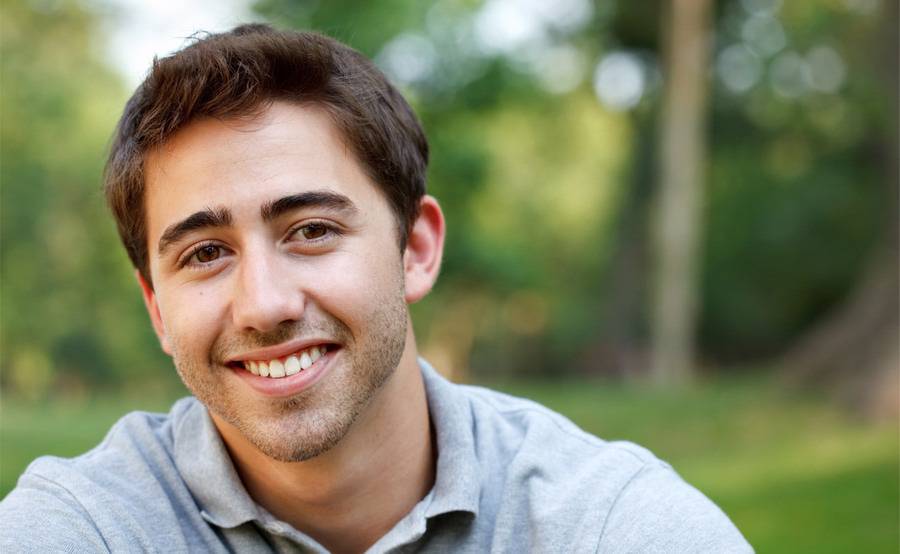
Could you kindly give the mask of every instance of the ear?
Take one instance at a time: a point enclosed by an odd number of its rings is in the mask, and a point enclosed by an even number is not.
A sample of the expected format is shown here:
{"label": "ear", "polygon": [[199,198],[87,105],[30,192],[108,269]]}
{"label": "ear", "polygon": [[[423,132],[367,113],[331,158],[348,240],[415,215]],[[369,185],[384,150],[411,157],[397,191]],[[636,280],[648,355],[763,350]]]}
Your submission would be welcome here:
{"label": "ear", "polygon": [[162,320],[156,298],[155,293],[152,288],[143,277],[140,272],[136,270],[135,274],[141,288],[145,305],[151,320],[154,329],[160,342],[161,347],[164,352],[170,356],[172,355],[171,349]]}
{"label": "ear", "polygon": [[406,303],[413,303],[424,297],[432,288],[438,275],[442,258],[445,233],[445,226],[444,217],[436,199],[427,195],[422,198],[420,205],[420,213],[410,232],[404,254],[405,292]]}

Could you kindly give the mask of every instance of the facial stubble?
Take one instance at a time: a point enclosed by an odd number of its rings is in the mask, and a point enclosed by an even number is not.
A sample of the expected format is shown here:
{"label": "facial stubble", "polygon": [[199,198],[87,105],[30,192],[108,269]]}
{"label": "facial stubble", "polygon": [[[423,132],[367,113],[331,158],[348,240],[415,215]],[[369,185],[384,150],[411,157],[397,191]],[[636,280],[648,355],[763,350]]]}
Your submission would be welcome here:
{"label": "facial stubble", "polygon": [[[173,340],[173,359],[180,377],[190,391],[214,414],[234,427],[261,452],[277,461],[298,462],[313,458],[329,450],[339,443],[396,370],[404,351],[408,321],[407,308],[403,298],[403,281],[398,279],[399,292],[389,294],[374,304],[377,308],[364,319],[367,324],[366,331],[357,337],[345,323],[330,315],[283,324],[271,333],[237,337],[220,337],[211,349],[209,359],[201,360],[185,354],[190,351]],[[321,382],[294,396],[283,399],[263,399],[250,397],[241,388],[245,386],[226,372],[236,371],[223,365],[229,353],[282,343],[293,338],[305,336],[329,337],[342,346],[333,355],[338,356]]]}

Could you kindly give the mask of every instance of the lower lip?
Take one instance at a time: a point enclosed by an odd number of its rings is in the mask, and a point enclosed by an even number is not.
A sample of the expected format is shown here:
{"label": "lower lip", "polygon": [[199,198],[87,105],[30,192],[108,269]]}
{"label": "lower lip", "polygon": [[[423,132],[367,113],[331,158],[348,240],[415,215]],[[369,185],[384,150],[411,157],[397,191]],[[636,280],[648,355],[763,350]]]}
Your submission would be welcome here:
{"label": "lower lip", "polygon": [[258,376],[243,368],[234,368],[235,373],[257,392],[265,396],[275,398],[295,395],[311,387],[326,375],[330,369],[331,362],[340,350],[330,350],[308,368],[293,375],[280,378],[274,378]]}

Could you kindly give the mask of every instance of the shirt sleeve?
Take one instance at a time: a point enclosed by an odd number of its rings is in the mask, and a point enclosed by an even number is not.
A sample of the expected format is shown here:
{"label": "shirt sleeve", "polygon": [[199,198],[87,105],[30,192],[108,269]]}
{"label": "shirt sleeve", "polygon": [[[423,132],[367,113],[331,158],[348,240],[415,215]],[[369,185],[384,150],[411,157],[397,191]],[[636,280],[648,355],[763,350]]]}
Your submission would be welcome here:
{"label": "shirt sleeve", "polygon": [[0,502],[0,552],[7,553],[53,552],[78,553],[109,552],[107,545],[86,510],[70,492],[55,482],[38,475],[26,473],[20,479],[17,487]]}
{"label": "shirt sleeve", "polygon": [[696,489],[685,482],[667,464],[652,462],[643,466],[625,486],[614,503],[603,527],[597,552],[634,553],[753,553],[753,549],[723,511]]}

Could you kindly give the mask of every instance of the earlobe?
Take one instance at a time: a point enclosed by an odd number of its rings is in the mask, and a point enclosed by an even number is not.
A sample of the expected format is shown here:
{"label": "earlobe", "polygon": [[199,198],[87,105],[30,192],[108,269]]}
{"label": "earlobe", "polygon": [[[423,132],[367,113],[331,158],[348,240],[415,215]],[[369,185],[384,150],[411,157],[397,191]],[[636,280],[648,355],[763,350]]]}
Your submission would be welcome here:
{"label": "earlobe", "polygon": [[162,349],[168,355],[172,355],[171,349],[158,306],[155,293],[152,287],[144,278],[139,271],[135,270],[135,274],[142,291],[144,302],[152,323],[153,328],[156,333]]}
{"label": "earlobe", "polygon": [[404,254],[405,298],[407,303],[413,303],[424,297],[432,288],[438,276],[442,258],[445,233],[445,224],[443,215],[437,200],[427,195],[422,198],[420,205],[420,213],[410,232]]}

